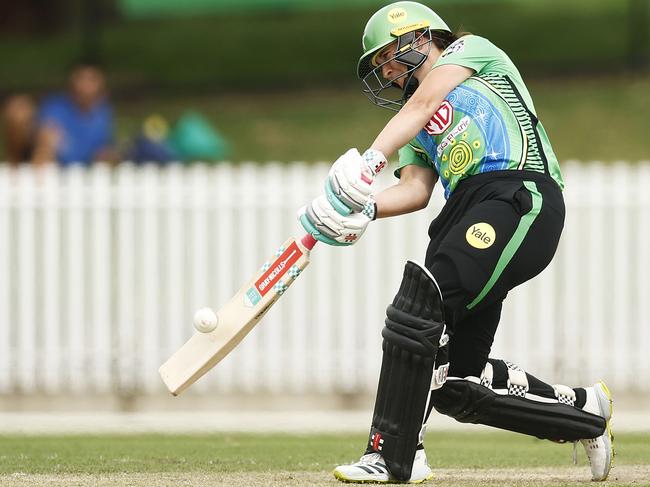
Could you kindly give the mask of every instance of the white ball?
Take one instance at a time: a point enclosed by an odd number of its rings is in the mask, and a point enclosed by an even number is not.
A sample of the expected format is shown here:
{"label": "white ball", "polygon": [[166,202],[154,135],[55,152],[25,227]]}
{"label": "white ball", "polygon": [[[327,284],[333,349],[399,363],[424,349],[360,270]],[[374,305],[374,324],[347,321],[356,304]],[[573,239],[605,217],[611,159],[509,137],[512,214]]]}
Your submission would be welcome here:
{"label": "white ball", "polygon": [[195,312],[193,322],[194,322],[194,326],[198,331],[203,333],[207,333],[211,332],[216,329],[218,322],[217,316],[212,309],[206,307],[200,309]]}

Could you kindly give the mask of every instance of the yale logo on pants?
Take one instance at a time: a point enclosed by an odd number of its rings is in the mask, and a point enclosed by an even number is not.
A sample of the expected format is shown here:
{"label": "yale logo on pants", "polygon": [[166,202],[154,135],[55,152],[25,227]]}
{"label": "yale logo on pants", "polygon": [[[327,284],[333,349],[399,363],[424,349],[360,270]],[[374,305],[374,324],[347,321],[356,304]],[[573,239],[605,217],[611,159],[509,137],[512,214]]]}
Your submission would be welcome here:
{"label": "yale logo on pants", "polygon": [[473,247],[480,249],[484,249],[490,247],[495,241],[496,237],[494,229],[490,224],[483,222],[471,225],[466,232],[466,241]]}

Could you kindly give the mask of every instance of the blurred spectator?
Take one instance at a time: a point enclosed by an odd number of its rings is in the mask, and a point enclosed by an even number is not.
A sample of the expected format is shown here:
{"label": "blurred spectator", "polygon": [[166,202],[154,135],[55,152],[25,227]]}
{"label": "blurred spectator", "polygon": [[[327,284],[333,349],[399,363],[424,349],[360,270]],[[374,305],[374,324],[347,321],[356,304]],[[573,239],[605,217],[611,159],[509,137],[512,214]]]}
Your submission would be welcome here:
{"label": "blurred spectator", "polygon": [[131,145],[126,152],[126,159],[138,163],[147,163],[151,162],[166,163],[179,160],[178,154],[170,145],[167,139],[169,131],[169,124],[162,116],[154,114],[147,117],[143,124],[141,132],[137,134]]}
{"label": "blurred spectator", "polygon": [[4,144],[6,162],[14,164],[31,160],[34,143],[34,130],[35,104],[33,100],[29,95],[20,94],[12,96],[6,100],[2,110],[2,137]]}
{"label": "blurred spectator", "polygon": [[175,125],[169,138],[171,147],[178,153],[182,160],[187,162],[196,161],[212,161],[223,160],[227,155],[229,150],[227,141],[207,119],[199,113],[194,111],[188,111],[181,116]]}
{"label": "blurred spectator", "polygon": [[228,155],[228,143],[212,124],[200,113],[193,111],[186,111],[177,121],[171,131],[167,121],[159,115],[151,115],[146,118],[143,124],[142,131],[137,135],[126,154],[128,160],[138,163],[156,162],[160,163],[179,162],[212,162],[222,160]]}
{"label": "blurred spectator", "polygon": [[34,163],[43,163],[55,161],[64,166],[76,163],[88,165],[95,161],[116,162],[118,157],[113,145],[113,114],[107,98],[104,72],[97,66],[90,64],[78,64],[70,71],[68,91],[52,95],[46,98],[38,111],[36,136],[33,157]]}

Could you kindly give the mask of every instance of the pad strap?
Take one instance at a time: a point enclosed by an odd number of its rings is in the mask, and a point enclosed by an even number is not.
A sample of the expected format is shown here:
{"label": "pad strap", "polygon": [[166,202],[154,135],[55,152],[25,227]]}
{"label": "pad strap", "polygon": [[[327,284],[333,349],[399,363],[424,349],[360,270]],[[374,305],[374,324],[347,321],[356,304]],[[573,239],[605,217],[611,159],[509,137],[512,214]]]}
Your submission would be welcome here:
{"label": "pad strap", "polygon": [[494,375],[494,370],[492,364],[488,361],[485,366],[480,378],[480,384],[488,388],[492,388],[493,379]]}
{"label": "pad strap", "polygon": [[[446,331],[446,325],[443,325],[443,331],[439,341],[439,346],[434,365],[434,369],[432,377],[431,390],[435,390],[441,388],[444,384],[448,376],[449,365],[449,348],[448,344],[450,339],[449,335]],[[422,432],[421,436],[425,435]]]}
{"label": "pad strap", "polygon": [[508,377],[507,385],[508,393],[511,395],[525,398],[529,388],[528,380],[525,371],[518,366],[510,362],[504,361],[507,367]]}
{"label": "pad strap", "polygon": [[559,403],[574,406],[576,399],[576,394],[574,390],[568,386],[559,384],[556,384],[552,386],[555,392],[556,397]]}

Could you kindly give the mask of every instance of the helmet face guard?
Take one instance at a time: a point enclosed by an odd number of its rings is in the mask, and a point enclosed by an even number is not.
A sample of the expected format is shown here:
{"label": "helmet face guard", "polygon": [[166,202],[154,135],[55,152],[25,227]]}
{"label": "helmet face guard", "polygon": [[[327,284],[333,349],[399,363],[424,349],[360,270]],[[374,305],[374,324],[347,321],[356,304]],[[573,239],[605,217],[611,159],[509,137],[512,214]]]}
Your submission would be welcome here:
{"label": "helmet face guard", "polygon": [[[383,63],[376,65],[373,59],[369,64],[369,72],[361,74],[363,89],[363,93],[377,106],[395,111],[399,111],[406,102],[413,94],[419,85],[415,72],[424,62],[427,58],[431,47],[432,39],[431,29],[418,32],[414,31],[408,32],[397,37],[397,45],[392,57]],[[381,68],[392,61],[408,66],[406,71],[390,79],[384,79]],[[403,88],[396,82],[404,78]]]}

